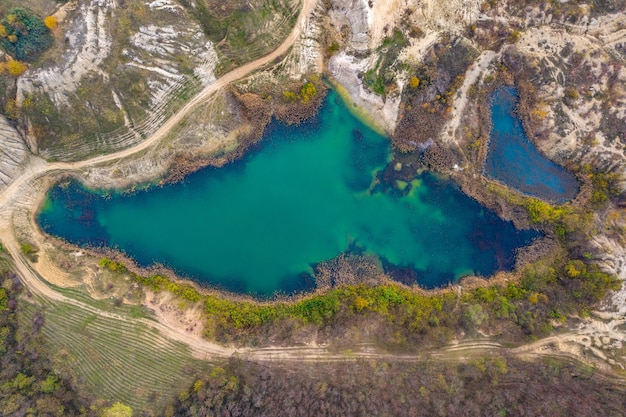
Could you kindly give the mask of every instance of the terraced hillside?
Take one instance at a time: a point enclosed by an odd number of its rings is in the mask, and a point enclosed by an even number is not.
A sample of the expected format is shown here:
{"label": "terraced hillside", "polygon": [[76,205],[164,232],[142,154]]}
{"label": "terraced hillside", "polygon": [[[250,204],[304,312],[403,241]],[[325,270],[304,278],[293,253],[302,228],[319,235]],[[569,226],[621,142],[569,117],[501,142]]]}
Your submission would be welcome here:
{"label": "terraced hillside", "polygon": [[96,398],[123,402],[137,411],[153,410],[161,406],[171,403],[174,394],[187,388],[194,375],[204,369],[206,363],[193,359],[188,348],[178,343],[173,342],[141,323],[119,317],[108,317],[87,311],[70,304],[37,299],[35,303],[22,303],[21,308],[24,323],[32,321],[36,311],[43,308],[45,320],[42,331],[55,354],[54,359],[64,362],[63,369],[69,369],[76,384]]}
{"label": "terraced hillside", "polygon": [[[50,160],[76,160],[102,153],[112,152],[137,144],[150,135],[198,91],[215,80],[215,74],[233,68],[273,50],[293,28],[299,4],[286,0],[282,2],[253,1],[234,9],[222,10],[219,3],[193,3],[162,0],[147,2],[136,0],[93,0],[85,2],[68,2],[54,14],[59,24],[51,31],[55,39],[54,46],[22,74],[14,75],[0,72],[0,89],[6,94],[0,101],[0,110],[28,140],[31,150]],[[51,9],[49,0],[34,8],[42,19]]]}

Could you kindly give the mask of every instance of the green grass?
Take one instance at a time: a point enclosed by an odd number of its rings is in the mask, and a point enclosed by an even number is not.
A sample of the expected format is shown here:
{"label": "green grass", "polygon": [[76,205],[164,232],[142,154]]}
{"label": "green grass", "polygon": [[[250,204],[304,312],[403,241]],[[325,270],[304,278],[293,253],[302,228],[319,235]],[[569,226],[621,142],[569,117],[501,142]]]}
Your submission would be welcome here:
{"label": "green grass", "polygon": [[[84,390],[98,398],[130,405],[136,411],[158,411],[193,382],[193,374],[205,369],[206,363],[192,358],[187,346],[169,340],[145,324],[132,320],[129,314],[128,320],[103,317],[69,304],[37,300],[43,308],[45,323],[41,330],[53,353],[57,366],[72,376],[78,388]],[[31,321],[39,306],[23,300],[20,310],[24,321]]]}

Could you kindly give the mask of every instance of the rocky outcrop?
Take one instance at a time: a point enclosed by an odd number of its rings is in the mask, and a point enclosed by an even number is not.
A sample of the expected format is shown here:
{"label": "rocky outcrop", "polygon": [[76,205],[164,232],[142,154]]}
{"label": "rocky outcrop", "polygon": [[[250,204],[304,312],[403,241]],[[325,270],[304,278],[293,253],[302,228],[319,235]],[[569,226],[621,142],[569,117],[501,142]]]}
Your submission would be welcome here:
{"label": "rocky outcrop", "polygon": [[374,117],[384,130],[390,133],[394,132],[396,126],[401,98],[400,90],[386,97],[382,97],[367,90],[364,86],[362,80],[359,75],[367,71],[372,65],[372,60],[376,58],[374,54],[367,58],[361,59],[343,52],[333,55],[329,62],[328,68],[334,80],[346,90],[355,105],[364,108]]}
{"label": "rocky outcrop", "polygon": [[16,130],[11,126],[3,116],[0,116],[0,191],[4,189],[20,175],[24,167],[29,156],[29,152],[26,146]]}
{"label": "rocky outcrop", "polygon": [[[407,83],[409,76],[406,72],[406,65],[411,66],[418,64],[437,40],[440,33],[460,33],[478,16],[480,2],[476,0],[453,0],[444,2],[425,0],[415,2],[403,0],[331,0],[328,15],[328,24],[341,35],[344,46],[343,50],[331,57],[328,66],[329,71],[335,81],[346,89],[355,106],[362,107],[371,114],[381,127],[392,135],[397,125],[402,92]],[[378,77],[382,77],[381,71],[387,71],[386,77],[395,79],[391,88],[385,90],[385,94],[375,93],[364,86],[363,75],[369,71],[375,71]],[[402,33],[402,45],[390,45],[389,40],[398,30]],[[382,56],[389,53],[389,62],[385,61],[385,68],[380,70]],[[394,48],[400,48],[400,51],[389,51]]]}
{"label": "rocky outcrop", "polygon": [[[132,146],[151,134],[170,115],[176,100],[214,82],[214,73],[218,58],[212,42],[208,40],[198,23],[178,4],[171,0],[161,0],[149,2],[120,2],[113,0],[90,0],[80,4],[73,10],[64,10],[56,41],[63,44],[63,54],[54,62],[27,72],[18,79],[17,102],[22,106],[26,97],[32,97],[34,119],[28,114],[19,128],[26,137],[45,128],[47,135],[30,138],[29,142],[36,143],[42,156],[57,159],[78,159],[97,152],[110,152]],[[36,117],[46,111],[51,121]],[[29,125],[38,127],[32,130]]]}
{"label": "rocky outcrop", "polygon": [[22,100],[25,94],[39,91],[47,93],[56,105],[60,106],[69,104],[67,95],[74,92],[85,75],[91,72],[106,76],[100,67],[101,63],[109,56],[112,44],[112,39],[107,27],[107,15],[114,12],[116,4],[115,0],[93,0],[81,5],[78,11],[79,18],[72,20],[65,35],[65,50],[58,64],[37,70],[20,78],[18,82],[18,104]]}

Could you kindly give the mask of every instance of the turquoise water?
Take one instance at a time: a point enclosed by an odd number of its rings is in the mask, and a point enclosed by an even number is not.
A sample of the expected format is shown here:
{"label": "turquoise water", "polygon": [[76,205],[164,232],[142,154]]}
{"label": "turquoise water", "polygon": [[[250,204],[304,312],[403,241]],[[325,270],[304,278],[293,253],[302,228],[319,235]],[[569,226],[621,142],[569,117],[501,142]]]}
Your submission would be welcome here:
{"label": "turquoise water", "polygon": [[572,174],[540,153],[525,134],[520,119],[514,112],[517,102],[517,94],[515,89],[511,87],[506,87],[496,90],[492,95],[491,113],[492,128],[488,150],[485,163],[485,171],[487,175],[526,194],[556,203],[564,203],[574,198],[578,192],[579,188],[578,182]]}
{"label": "turquoise water", "polygon": [[190,278],[232,291],[263,296],[312,288],[311,274],[316,263],[328,260],[346,251],[376,255],[395,277],[412,277],[425,287],[444,285],[468,274],[489,275],[498,270],[512,268],[516,248],[527,244],[537,233],[532,231],[519,231],[460,192],[454,184],[426,173],[407,183],[384,184],[378,178],[390,159],[389,141],[353,118],[335,94],[331,92],[315,121],[295,128],[274,123],[270,125],[260,146],[242,160],[220,169],[208,168],[188,176],[184,182],[157,187],[127,195],[91,191],[72,181],[57,185],[49,191],[47,201],[38,215],[38,220],[45,231],[77,244],[103,245],[120,249],[144,266],[161,263]]}

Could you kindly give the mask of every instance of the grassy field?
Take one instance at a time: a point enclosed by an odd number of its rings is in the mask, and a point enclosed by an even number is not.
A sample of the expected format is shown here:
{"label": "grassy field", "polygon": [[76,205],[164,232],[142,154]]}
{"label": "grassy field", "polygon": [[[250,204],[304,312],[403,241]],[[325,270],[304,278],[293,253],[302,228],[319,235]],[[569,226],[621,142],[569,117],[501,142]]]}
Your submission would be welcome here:
{"label": "grassy field", "polygon": [[[119,401],[130,406],[136,411],[150,412],[165,406],[193,383],[197,374],[205,369],[206,363],[192,358],[188,348],[181,344],[170,341],[144,324],[131,319],[132,311],[126,308],[128,318],[108,318],[82,309],[67,303],[59,303],[38,299],[21,303],[22,321],[31,322],[37,310],[43,310],[45,321],[42,331],[51,349],[56,365],[61,372],[70,374],[80,389],[85,390],[96,398],[114,402]],[[106,300],[95,304],[107,304]]]}

